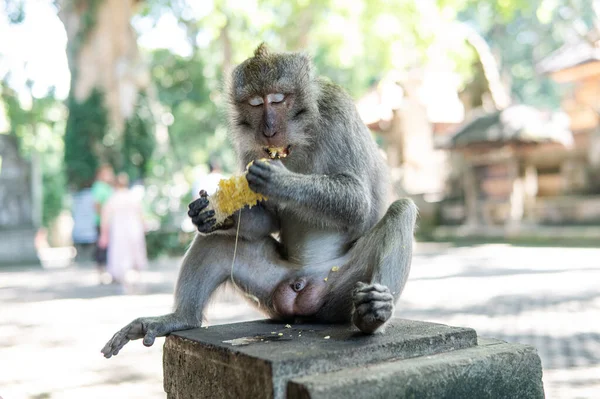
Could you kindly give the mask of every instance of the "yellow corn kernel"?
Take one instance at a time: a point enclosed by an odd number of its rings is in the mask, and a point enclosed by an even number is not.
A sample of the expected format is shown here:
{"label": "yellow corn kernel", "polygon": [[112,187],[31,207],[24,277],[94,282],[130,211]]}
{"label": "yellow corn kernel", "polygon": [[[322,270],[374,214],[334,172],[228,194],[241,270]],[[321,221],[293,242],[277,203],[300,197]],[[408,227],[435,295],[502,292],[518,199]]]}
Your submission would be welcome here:
{"label": "yellow corn kernel", "polygon": [[270,158],[274,160],[277,159],[287,158],[289,152],[288,148],[284,147],[266,147],[265,149],[267,152]]}
{"label": "yellow corn kernel", "polygon": [[218,189],[210,198],[207,210],[214,210],[216,223],[219,224],[236,211],[246,206],[253,207],[260,201],[264,201],[268,198],[252,191],[248,184],[245,174],[241,174],[227,179],[222,179],[218,184]]}

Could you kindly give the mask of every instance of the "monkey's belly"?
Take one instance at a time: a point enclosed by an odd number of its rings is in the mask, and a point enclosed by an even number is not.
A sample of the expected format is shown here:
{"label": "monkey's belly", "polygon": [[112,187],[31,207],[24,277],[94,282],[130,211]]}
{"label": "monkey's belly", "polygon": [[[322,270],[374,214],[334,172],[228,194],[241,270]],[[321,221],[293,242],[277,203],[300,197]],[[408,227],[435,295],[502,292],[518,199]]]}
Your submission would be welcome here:
{"label": "monkey's belly", "polygon": [[282,229],[281,240],[285,250],[288,260],[294,263],[305,265],[317,264],[334,260],[343,256],[347,250],[347,237],[338,231],[327,230],[309,229],[298,226],[292,229]]}

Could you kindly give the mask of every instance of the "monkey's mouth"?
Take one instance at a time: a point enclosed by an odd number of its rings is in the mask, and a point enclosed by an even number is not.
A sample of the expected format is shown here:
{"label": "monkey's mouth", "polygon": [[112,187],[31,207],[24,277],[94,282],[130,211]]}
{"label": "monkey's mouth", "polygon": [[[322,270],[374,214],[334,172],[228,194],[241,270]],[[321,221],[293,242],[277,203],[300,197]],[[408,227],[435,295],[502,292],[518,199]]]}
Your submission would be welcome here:
{"label": "monkey's mouth", "polygon": [[273,160],[286,158],[290,153],[291,149],[291,145],[286,146],[288,147],[274,147],[272,146],[263,148],[269,157],[269,158]]}

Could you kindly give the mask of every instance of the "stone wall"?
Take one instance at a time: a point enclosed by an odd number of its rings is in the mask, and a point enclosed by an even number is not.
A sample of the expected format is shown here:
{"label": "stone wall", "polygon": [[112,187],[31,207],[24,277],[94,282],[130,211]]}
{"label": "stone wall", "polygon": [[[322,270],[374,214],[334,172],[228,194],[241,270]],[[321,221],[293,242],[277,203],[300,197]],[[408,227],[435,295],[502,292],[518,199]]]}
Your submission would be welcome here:
{"label": "stone wall", "polygon": [[31,166],[19,156],[16,141],[12,136],[4,135],[0,135],[0,229],[15,228],[32,225],[32,218],[31,173]]}
{"label": "stone wall", "polygon": [[0,264],[39,263],[34,245],[35,230],[33,220],[31,173],[31,165],[19,156],[17,143],[14,137],[0,134]]}
{"label": "stone wall", "polygon": [[534,214],[534,218],[538,223],[545,224],[569,224],[573,225],[600,224],[600,196],[559,196],[561,197],[538,198],[533,210]]}

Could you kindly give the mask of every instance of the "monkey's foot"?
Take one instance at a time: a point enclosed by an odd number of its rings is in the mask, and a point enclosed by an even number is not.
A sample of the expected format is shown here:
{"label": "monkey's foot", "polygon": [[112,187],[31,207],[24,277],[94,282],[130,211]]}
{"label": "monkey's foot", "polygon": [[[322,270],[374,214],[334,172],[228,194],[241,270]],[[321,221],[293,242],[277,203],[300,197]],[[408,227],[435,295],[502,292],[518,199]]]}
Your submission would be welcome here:
{"label": "monkey's foot", "polygon": [[144,317],[136,319],[116,333],[107,343],[101,351],[106,358],[116,356],[123,347],[131,340],[143,338],[143,344],[148,347],[153,345],[156,337],[164,336],[174,331],[197,327],[194,325],[184,323],[175,319],[173,314],[155,317]]}
{"label": "monkey's foot", "polygon": [[352,317],[353,324],[366,334],[372,334],[389,320],[393,313],[394,303],[394,299],[388,287],[378,284],[371,285],[359,282],[356,285],[352,295],[354,309]]}

